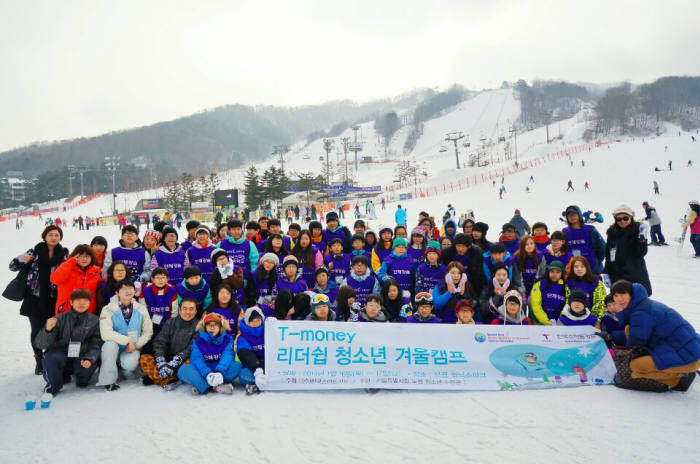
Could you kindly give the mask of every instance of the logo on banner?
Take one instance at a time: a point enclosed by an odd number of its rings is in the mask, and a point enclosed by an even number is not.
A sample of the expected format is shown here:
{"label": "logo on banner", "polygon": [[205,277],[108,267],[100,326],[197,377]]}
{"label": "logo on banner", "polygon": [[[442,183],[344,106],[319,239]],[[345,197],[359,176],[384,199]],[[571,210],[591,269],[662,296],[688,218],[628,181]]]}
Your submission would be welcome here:
{"label": "logo on banner", "polygon": [[484,343],[486,340],[486,335],[480,332],[476,332],[474,335],[474,339],[479,343]]}

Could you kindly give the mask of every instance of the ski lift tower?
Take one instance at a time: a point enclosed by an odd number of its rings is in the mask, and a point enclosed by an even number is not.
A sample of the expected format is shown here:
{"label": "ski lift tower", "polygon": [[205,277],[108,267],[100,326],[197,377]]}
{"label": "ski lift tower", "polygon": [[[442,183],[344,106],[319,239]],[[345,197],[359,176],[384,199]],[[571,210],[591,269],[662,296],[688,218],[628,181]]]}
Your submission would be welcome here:
{"label": "ski lift tower", "polygon": [[517,131],[515,125],[513,124],[508,132],[513,133],[514,137],[514,138],[515,161],[517,167],[518,160],[517,141]]}
{"label": "ski lift tower", "polygon": [[275,155],[279,156],[280,163],[282,171],[284,172],[284,159],[283,155],[290,151],[289,146],[287,145],[278,145],[273,147],[273,150],[272,155],[275,156]]}
{"label": "ski lift tower", "polygon": [[460,169],[460,166],[458,154],[458,141],[466,136],[461,132],[451,132],[446,135],[445,141],[449,141],[454,143],[455,151],[456,163],[457,169]]}
{"label": "ski lift tower", "polygon": [[356,172],[356,177],[359,178],[359,171],[358,152],[362,152],[362,145],[358,141],[357,133],[361,126],[356,125],[352,127],[354,134],[354,141],[349,144],[349,151],[354,152],[355,168]]}

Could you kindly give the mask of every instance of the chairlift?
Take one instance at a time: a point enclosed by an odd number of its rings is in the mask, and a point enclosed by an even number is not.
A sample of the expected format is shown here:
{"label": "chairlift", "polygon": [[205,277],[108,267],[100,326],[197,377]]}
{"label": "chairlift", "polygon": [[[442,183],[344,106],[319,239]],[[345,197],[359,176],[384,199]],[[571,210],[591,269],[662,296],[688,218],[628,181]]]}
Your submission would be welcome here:
{"label": "chairlift", "polygon": [[499,142],[505,142],[506,140],[505,136],[499,136],[498,139]]}
{"label": "chairlift", "polygon": [[463,142],[462,146],[467,148],[470,147],[470,142]]}
{"label": "chairlift", "polygon": [[446,152],[447,150],[448,149],[444,146],[441,146],[439,151],[442,152]]}

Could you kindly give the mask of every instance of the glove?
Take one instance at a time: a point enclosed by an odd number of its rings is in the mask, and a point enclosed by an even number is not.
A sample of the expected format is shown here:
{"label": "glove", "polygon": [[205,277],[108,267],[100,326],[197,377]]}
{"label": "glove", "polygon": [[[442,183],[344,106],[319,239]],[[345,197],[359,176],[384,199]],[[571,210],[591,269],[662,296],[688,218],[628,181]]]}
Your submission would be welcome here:
{"label": "glove", "polygon": [[158,374],[161,379],[165,379],[173,376],[174,375],[174,371],[172,367],[168,364],[164,364],[163,366],[158,369]]}
{"label": "glove", "polygon": [[211,387],[215,387],[221,385],[223,382],[223,376],[221,373],[217,372],[212,372],[208,374],[206,378],[207,382]]}
{"label": "glove", "polygon": [[401,307],[399,314],[399,318],[405,319],[409,316],[411,315],[411,309],[410,305],[406,304]]}
{"label": "glove", "polygon": [[156,368],[160,371],[161,368],[166,365],[166,361],[164,357],[160,356],[159,356],[155,358],[155,362]]}
{"label": "glove", "polygon": [[184,362],[183,358],[179,355],[175,355],[168,364],[171,368],[176,369]]}
{"label": "glove", "polygon": [[254,373],[255,381],[255,383],[261,390],[265,388],[266,384],[266,376],[262,368],[257,368]]}

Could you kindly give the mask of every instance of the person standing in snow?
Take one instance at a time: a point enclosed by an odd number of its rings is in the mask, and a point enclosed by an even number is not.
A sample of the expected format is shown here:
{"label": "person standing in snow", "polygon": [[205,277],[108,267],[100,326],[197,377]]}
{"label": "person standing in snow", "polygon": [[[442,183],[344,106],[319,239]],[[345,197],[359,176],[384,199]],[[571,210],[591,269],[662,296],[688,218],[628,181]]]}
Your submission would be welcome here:
{"label": "person standing in snow", "polygon": [[646,201],[641,204],[645,210],[646,218],[642,220],[647,221],[650,226],[651,245],[668,245],[666,242],[661,230],[661,220],[655,208]]}
{"label": "person standing in snow", "polygon": [[514,225],[518,236],[519,237],[530,234],[530,227],[526,220],[522,217],[519,209],[515,209],[514,215],[509,222],[510,224]]}
{"label": "person standing in snow", "polygon": [[690,242],[694,249],[696,258],[700,258],[700,203],[696,200],[691,200],[689,203],[691,210],[688,215],[686,220],[683,225],[684,232],[689,226],[691,231]]}
{"label": "person standing in snow", "polygon": [[395,220],[396,224],[406,226],[406,218],[407,214],[405,209],[402,208],[400,204],[397,206],[397,210],[395,214]]}
{"label": "person standing in snow", "polygon": [[670,159],[668,163],[669,171],[673,170],[672,169],[672,162]]}
{"label": "person standing in snow", "polygon": [[566,191],[570,191],[568,190],[571,189],[571,191],[575,191],[573,187],[572,181],[573,180],[569,179]]}
{"label": "person standing in snow", "polygon": [[607,231],[607,240],[605,252],[606,258],[604,272],[608,274],[613,284],[620,280],[626,280],[644,285],[647,295],[653,294],[644,258],[648,250],[648,245],[645,230],[649,225],[634,221],[634,213],[628,205],[622,204],[613,211],[615,222]]}
{"label": "person standing in snow", "polygon": [[657,181],[653,181],[654,194],[656,195],[660,195],[658,182]]}
{"label": "person standing in snow", "polygon": [[566,219],[567,225],[563,230],[567,240],[568,246],[571,250],[573,256],[584,256],[589,263],[594,273],[599,274],[603,271],[603,262],[605,255],[605,242],[600,234],[594,226],[587,224],[583,224],[583,217],[580,209],[577,205],[572,205],[567,207],[563,214],[564,218]]}

